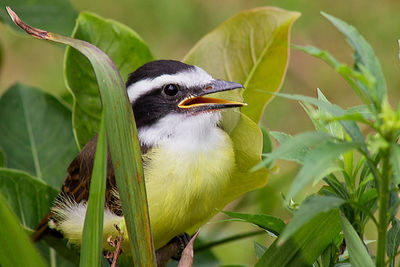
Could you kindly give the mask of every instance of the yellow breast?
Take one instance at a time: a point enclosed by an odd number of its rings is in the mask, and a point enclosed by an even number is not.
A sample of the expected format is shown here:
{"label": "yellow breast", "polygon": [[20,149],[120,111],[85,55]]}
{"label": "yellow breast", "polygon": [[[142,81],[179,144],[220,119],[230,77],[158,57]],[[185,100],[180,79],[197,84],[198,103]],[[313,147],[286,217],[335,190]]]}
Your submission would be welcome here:
{"label": "yellow breast", "polygon": [[213,142],[207,142],[202,146],[198,144],[189,145],[165,144],[153,149],[147,153],[144,162],[144,168],[150,219],[155,247],[159,248],[164,245],[172,238],[183,233],[194,226],[201,224],[213,214],[217,208],[223,208],[218,205],[229,180],[234,164],[234,154],[232,144],[228,134],[217,128],[218,132],[213,135]]}

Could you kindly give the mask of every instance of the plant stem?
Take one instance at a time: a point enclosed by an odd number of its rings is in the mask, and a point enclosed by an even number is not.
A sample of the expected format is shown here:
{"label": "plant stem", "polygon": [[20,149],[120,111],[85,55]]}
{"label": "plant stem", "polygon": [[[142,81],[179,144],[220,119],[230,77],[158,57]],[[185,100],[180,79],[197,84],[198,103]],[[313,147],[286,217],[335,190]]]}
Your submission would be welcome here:
{"label": "plant stem", "polygon": [[379,216],[378,239],[378,244],[376,258],[376,267],[385,267],[386,240],[386,236],[388,224],[388,217],[389,191],[391,172],[390,158],[391,150],[390,152],[390,146],[384,151],[382,159],[383,159],[382,170],[380,179],[379,184]]}

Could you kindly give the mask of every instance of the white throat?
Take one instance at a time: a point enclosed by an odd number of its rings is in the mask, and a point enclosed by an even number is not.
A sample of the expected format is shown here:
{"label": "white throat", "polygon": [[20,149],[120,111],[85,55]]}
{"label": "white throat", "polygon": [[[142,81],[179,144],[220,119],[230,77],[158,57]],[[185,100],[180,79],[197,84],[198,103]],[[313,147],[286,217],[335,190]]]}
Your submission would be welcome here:
{"label": "white throat", "polygon": [[191,148],[196,150],[203,149],[207,150],[218,144],[223,138],[220,133],[221,131],[217,125],[221,118],[220,112],[215,111],[213,112],[204,112],[196,115],[178,114],[168,114],[153,125],[140,128],[138,133],[140,142],[145,145],[151,147],[163,145],[167,145],[174,149],[189,151]]}

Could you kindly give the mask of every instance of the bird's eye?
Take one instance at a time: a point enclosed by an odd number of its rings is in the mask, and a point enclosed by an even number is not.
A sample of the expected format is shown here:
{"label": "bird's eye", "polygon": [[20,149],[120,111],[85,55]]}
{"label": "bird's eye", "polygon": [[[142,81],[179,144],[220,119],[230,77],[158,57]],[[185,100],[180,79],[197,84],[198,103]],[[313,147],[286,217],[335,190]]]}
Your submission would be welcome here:
{"label": "bird's eye", "polygon": [[177,85],[173,84],[169,84],[165,86],[163,90],[165,94],[169,96],[173,96],[177,95],[179,89]]}

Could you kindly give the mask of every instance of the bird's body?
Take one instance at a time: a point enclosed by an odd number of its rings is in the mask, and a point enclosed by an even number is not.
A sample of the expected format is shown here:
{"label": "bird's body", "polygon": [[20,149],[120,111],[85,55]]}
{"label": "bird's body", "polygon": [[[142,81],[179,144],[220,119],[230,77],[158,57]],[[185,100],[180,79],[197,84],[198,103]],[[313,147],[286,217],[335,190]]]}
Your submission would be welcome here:
{"label": "bird's body", "polygon": [[[227,189],[235,163],[234,149],[229,136],[219,126],[221,116],[219,108],[238,107],[243,103],[201,97],[209,93],[240,88],[242,85],[215,80],[202,69],[175,61],[155,61],[145,65],[130,76],[127,85],[128,95],[133,107],[141,147],[150,219],[155,249],[160,248],[173,238],[199,226],[213,214],[220,205],[223,194]],[[80,244],[86,210],[86,204],[96,143],[96,137],[86,145],[78,156],[71,164],[68,170],[68,176],[52,211],[39,228],[38,237],[49,227],[62,233],[71,243]],[[110,157],[109,156],[104,221],[104,241],[109,236],[119,234],[114,225],[118,225],[122,232],[126,230]],[[168,71],[163,67],[169,67]]]}

